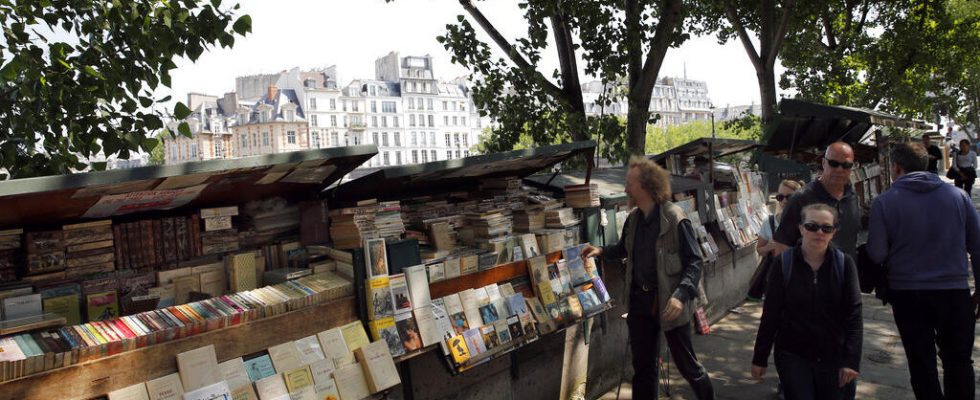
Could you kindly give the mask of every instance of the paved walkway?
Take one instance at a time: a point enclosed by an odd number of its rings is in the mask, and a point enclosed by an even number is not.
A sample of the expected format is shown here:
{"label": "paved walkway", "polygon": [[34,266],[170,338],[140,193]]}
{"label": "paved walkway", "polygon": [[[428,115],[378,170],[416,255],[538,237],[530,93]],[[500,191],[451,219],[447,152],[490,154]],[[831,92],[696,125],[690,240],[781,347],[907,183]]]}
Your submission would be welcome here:
{"label": "paved walkway", "polygon": [[[717,399],[722,400],[744,399],[749,400],[776,399],[776,372],[771,362],[763,383],[757,383],[751,379],[750,369],[754,342],[762,311],[762,303],[749,302],[733,310],[721,320],[714,324],[710,336],[694,336],[694,347],[713,380]],[[893,318],[890,306],[885,306],[871,295],[864,295],[863,317],[864,321],[864,339],[861,372],[856,398],[861,399],[913,399],[904,351]],[[662,397],[673,399],[694,399],[689,387],[678,374],[675,366],[670,366],[670,396],[666,396],[661,389]],[[619,399],[632,399],[628,376],[620,391]],[[973,359],[980,364],[980,339],[974,344]],[[980,187],[973,189],[972,197],[980,210]],[[615,389],[601,397],[602,400],[617,399]]]}

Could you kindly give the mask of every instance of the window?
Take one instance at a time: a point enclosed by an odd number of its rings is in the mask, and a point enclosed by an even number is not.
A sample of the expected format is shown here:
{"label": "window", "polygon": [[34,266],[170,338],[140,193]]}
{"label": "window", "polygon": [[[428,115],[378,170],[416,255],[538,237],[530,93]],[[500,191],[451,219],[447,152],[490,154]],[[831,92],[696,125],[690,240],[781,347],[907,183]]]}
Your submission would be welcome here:
{"label": "window", "polygon": [[332,127],[336,127],[337,125],[337,119],[335,115],[331,115],[330,118]]}
{"label": "window", "polygon": [[415,116],[414,114],[410,114],[409,117],[409,126],[412,127],[416,127]]}
{"label": "window", "polygon": [[412,153],[412,162],[413,164],[417,164],[419,162],[418,159],[418,151],[416,150],[412,150],[411,155]]}
{"label": "window", "polygon": [[191,143],[190,152],[191,152],[190,156],[195,159],[199,156],[198,155],[197,143]]}
{"label": "window", "polygon": [[393,132],[394,138],[394,146],[399,147],[401,146],[400,139],[400,133],[396,132],[394,134]]}
{"label": "window", "polygon": [[461,122],[460,120],[462,126],[466,126],[467,125],[466,121],[466,117],[460,117]]}
{"label": "window", "polygon": [[294,131],[287,131],[287,143],[292,144],[296,144],[296,132]]}
{"label": "window", "polygon": [[[424,91],[426,92],[430,92],[430,87],[428,82],[427,82],[425,83],[424,84]],[[431,105],[431,101],[429,104],[429,108],[430,110],[432,109]]]}
{"label": "window", "polygon": [[446,160],[451,160],[452,158],[452,151],[446,151]]}
{"label": "window", "polygon": [[[371,112],[373,113],[377,113],[377,102],[372,100],[370,104],[371,104]],[[374,95],[373,91],[374,87],[373,86],[371,87],[372,91],[372,95]]]}
{"label": "window", "polygon": [[371,96],[375,96],[376,94],[376,88],[374,85],[370,85],[372,86],[369,86],[369,92]]}
{"label": "window", "polygon": [[444,116],[444,122],[443,126],[449,126],[449,116]]}
{"label": "window", "polygon": [[221,139],[219,139],[214,141],[214,153],[216,158],[224,158],[224,153],[223,144]]}
{"label": "window", "polygon": [[313,147],[316,148],[321,148],[320,137],[319,132],[313,132],[312,135]]}
{"label": "window", "polygon": [[373,116],[371,117],[372,123],[372,127],[377,127],[378,125],[378,120],[377,116]]}
{"label": "window", "polygon": [[468,150],[465,150],[464,153],[464,157],[469,157],[470,153]]}
{"label": "window", "polygon": [[430,127],[434,127],[434,115],[430,114],[429,116],[428,114],[428,124]]}
{"label": "window", "polygon": [[402,157],[401,152],[396,152],[395,155],[395,164],[397,165],[401,165],[402,163]]}
{"label": "window", "polygon": [[388,147],[389,145],[388,137],[388,133],[384,132],[386,133],[382,133],[382,146]]}
{"label": "window", "polygon": [[428,152],[424,151],[421,151],[422,161],[423,163],[428,162]]}
{"label": "window", "polygon": [[467,134],[463,134],[462,137],[463,146],[466,147],[468,147],[468,136]]}
{"label": "window", "polygon": [[[429,135],[429,145],[431,146],[435,146],[436,142],[435,136],[435,132],[430,132]],[[433,159],[435,159],[434,152],[433,150]]]}
{"label": "window", "polygon": [[455,152],[455,156],[456,158],[460,158],[461,156],[461,152],[460,150],[456,150]]}
{"label": "window", "polygon": [[257,147],[258,145],[258,135],[257,133],[253,133],[252,136],[252,140],[251,147]]}
{"label": "window", "polygon": [[393,116],[393,126],[397,128],[399,127],[399,117],[397,116]]}
{"label": "window", "polygon": [[334,132],[332,133],[331,134],[331,142],[333,146],[339,146],[339,140],[338,133]]}
{"label": "window", "polygon": [[293,110],[288,110],[286,114],[286,120],[289,121],[294,121],[295,115],[295,111]]}
{"label": "window", "polygon": [[460,145],[460,138],[458,133],[457,133],[453,135],[454,137],[454,145],[457,147],[461,146]]}
{"label": "window", "polygon": [[314,127],[318,126],[318,116],[316,115],[311,115],[310,124],[313,128]]}
{"label": "window", "polygon": [[348,118],[347,116],[343,116],[343,125],[344,127],[348,127]]}
{"label": "window", "polygon": [[413,98],[409,98],[408,107],[409,110],[414,110],[415,106],[415,99]]}
{"label": "window", "polygon": [[379,135],[376,131],[372,134],[373,138],[373,144],[377,146],[378,144],[379,146]]}
{"label": "window", "polygon": [[417,83],[415,82],[411,82],[411,90],[412,92],[416,92],[417,90]]}
{"label": "window", "polygon": [[336,110],[336,99],[330,99],[330,110]]}
{"label": "window", "polygon": [[354,145],[359,145],[361,144],[361,140],[360,136],[355,134],[354,136],[353,134],[353,139]]}
{"label": "window", "polygon": [[310,110],[315,110],[317,109],[316,98],[312,98],[312,96],[309,101],[309,106]]}
{"label": "window", "polygon": [[267,132],[263,132],[263,146],[269,146],[269,133]]}
{"label": "window", "polygon": [[452,118],[453,122],[453,126],[457,126],[458,124],[458,118],[457,116],[453,116]]}
{"label": "window", "polygon": [[411,132],[411,145],[413,146],[417,146],[417,133],[415,132]]}
{"label": "window", "polygon": [[389,166],[389,154],[387,151],[383,153],[383,165],[387,166],[388,164]]}
{"label": "window", "polygon": [[449,133],[445,134],[445,141],[446,147],[451,147],[451,137]]}
{"label": "window", "polygon": [[431,160],[433,161],[437,161],[437,155],[436,150],[431,150],[430,152],[431,156]]}
{"label": "window", "polygon": [[396,103],[393,101],[383,101],[382,104],[382,112],[387,113],[395,113],[397,112]]}
{"label": "window", "polygon": [[360,102],[355,101],[353,102],[352,103],[352,111],[357,112],[359,111],[359,108],[358,103]]}
{"label": "window", "polygon": [[[429,98],[428,100],[427,98],[427,109],[429,110],[433,110],[433,99]],[[426,84],[426,88],[428,85],[429,84]]]}
{"label": "window", "polygon": [[343,111],[347,111],[347,102],[348,101],[344,100],[342,102],[342,109]]}
{"label": "window", "polygon": [[245,135],[240,135],[240,148],[243,149],[246,147],[247,143],[247,139]]}
{"label": "window", "polygon": [[448,109],[448,102],[446,101],[442,101],[442,109],[443,111],[447,111]]}
{"label": "window", "polygon": [[453,103],[452,107],[453,111],[457,111],[458,110],[457,106],[458,107],[456,102],[453,102]]}
{"label": "window", "polygon": [[381,127],[388,127],[388,117],[386,116],[382,116],[381,121]]}

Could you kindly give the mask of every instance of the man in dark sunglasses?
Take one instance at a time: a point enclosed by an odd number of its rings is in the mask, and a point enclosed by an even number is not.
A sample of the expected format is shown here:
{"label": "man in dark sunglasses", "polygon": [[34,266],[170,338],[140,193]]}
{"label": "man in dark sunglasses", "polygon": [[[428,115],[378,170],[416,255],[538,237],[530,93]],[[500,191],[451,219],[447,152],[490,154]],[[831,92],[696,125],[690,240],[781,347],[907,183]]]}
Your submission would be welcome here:
{"label": "man in dark sunglasses", "polygon": [[856,167],[853,149],[845,142],[836,142],[827,147],[822,160],[822,172],[819,178],[809,183],[799,192],[788,200],[778,227],[773,237],[775,243],[773,253],[777,255],[798,242],[801,236],[798,228],[801,224],[800,215],[802,208],[808,205],[818,203],[826,204],[836,209],[839,215],[839,221],[833,241],[835,245],[856,260],[857,237],[861,227],[861,209],[850,182],[851,170]]}
{"label": "man in dark sunglasses", "polygon": [[[970,196],[965,192],[943,182],[937,175],[927,172],[928,151],[919,144],[906,144],[895,145],[890,154],[892,186],[873,201],[869,221],[868,254],[872,261],[885,265],[888,299],[893,308],[894,319],[900,334],[908,362],[911,383],[916,399],[976,399],[975,376],[972,358],[975,336],[977,292],[971,297],[968,279],[971,271],[976,282],[980,282],[980,217]],[[937,347],[943,370],[942,385],[937,370]]]}

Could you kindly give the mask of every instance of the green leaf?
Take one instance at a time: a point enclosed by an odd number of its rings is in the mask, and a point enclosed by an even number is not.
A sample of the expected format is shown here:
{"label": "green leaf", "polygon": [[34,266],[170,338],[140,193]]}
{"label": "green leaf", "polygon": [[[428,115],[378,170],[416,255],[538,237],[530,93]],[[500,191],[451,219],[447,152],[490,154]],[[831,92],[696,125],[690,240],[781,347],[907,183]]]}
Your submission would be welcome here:
{"label": "green leaf", "polygon": [[181,120],[186,118],[190,115],[191,111],[188,107],[181,102],[177,102],[174,108],[174,115],[175,119]]}
{"label": "green leaf", "polygon": [[158,139],[150,137],[146,137],[142,140],[141,145],[142,149],[146,152],[151,152],[161,143]]}
{"label": "green leaf", "polygon": [[244,36],[247,32],[248,33],[252,31],[252,23],[250,15],[243,15],[237,19],[233,25],[233,30],[237,33]]}
{"label": "green leaf", "polygon": [[90,66],[87,65],[83,67],[83,72],[89,75],[98,79],[103,80],[105,79],[102,74]]}
{"label": "green leaf", "polygon": [[178,127],[178,130],[180,134],[188,138],[193,138],[193,135],[191,131],[187,122],[181,122]]}
{"label": "green leaf", "polygon": [[91,168],[95,171],[105,171],[107,166],[107,162],[101,161],[103,162],[94,162],[90,164]]}

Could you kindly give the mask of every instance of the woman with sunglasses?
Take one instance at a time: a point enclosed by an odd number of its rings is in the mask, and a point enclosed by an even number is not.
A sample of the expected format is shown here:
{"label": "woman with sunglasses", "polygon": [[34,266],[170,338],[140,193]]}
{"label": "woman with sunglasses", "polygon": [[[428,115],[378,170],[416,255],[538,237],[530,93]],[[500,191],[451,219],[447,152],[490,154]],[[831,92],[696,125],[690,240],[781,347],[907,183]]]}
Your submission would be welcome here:
{"label": "woman with sunglasses", "polygon": [[763,314],[757,335],[751,373],[757,381],[762,382],[768,363],[770,353],[775,345],[774,363],[787,400],[848,399],[854,397],[861,355],[863,328],[861,312],[862,303],[855,263],[851,258],[832,245],[831,241],[837,229],[837,210],[827,205],[817,203],[802,208],[800,231],[802,238],[801,243],[774,258],[769,277],[769,285],[763,308]]}
{"label": "woman with sunglasses", "polygon": [[778,228],[778,224],[781,218],[782,212],[789,198],[802,187],[802,183],[794,180],[786,179],[781,182],[778,188],[775,196],[776,204],[775,214],[771,215],[769,219],[762,226],[758,234],[757,251],[760,255],[765,255],[775,247],[771,244],[773,232]]}
{"label": "woman with sunglasses", "polygon": [[977,168],[977,153],[972,150],[970,144],[970,140],[964,139],[959,142],[960,144],[959,149],[954,158],[953,169],[954,170],[953,177],[955,186],[963,189],[969,196],[972,192],[972,188],[977,178],[976,166]]}

